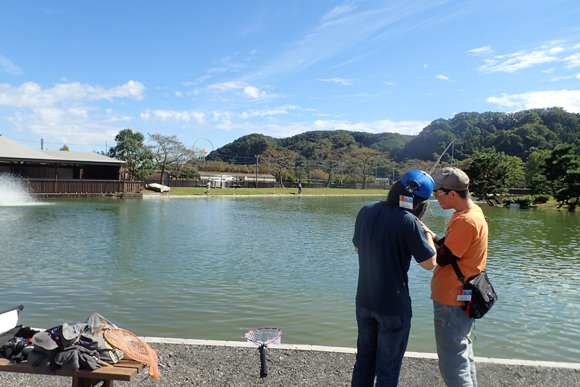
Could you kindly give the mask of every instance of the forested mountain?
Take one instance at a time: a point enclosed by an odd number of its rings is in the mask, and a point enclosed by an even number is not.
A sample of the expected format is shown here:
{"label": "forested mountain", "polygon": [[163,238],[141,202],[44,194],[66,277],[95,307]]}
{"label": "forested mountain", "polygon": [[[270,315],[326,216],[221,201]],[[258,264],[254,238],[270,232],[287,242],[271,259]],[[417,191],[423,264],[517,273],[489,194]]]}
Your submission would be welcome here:
{"label": "forested mountain", "polygon": [[461,113],[448,120],[442,119],[436,120],[423,129],[421,133],[406,145],[398,159],[406,158],[410,159],[433,160],[441,153],[450,142],[454,140],[454,157],[460,160],[470,157],[474,151],[493,147],[497,151],[526,160],[529,154],[535,150],[552,149],[557,145],[563,143],[574,144],[577,148],[580,144],[580,115],[567,112],[559,108],[534,109],[512,113]]}
{"label": "forested mountain", "polygon": [[363,132],[352,132],[344,130],[336,130],[334,131],[310,131],[287,138],[279,139],[259,134],[253,134],[241,137],[233,142],[212,152],[205,160],[214,161],[237,162],[244,158],[250,158],[263,153],[266,148],[285,149],[297,152],[308,160],[324,140],[329,140],[336,149],[352,146],[369,147],[395,157],[414,136],[391,133],[372,134]]}
{"label": "forested mountain", "polygon": [[416,136],[403,135],[395,133],[385,133],[375,134],[342,130],[328,131],[312,131],[282,139],[256,134],[245,136],[211,153],[206,160],[218,160],[235,163],[243,158],[262,154],[266,148],[285,149],[298,152],[308,160],[326,139],[337,149],[353,146],[372,148],[389,155],[394,160],[400,162],[412,159],[435,161],[450,142],[454,141],[454,158],[460,160],[468,158],[476,151],[494,147],[496,151],[526,160],[529,154],[535,150],[552,149],[558,144],[567,143],[580,147],[580,115],[567,112],[560,108],[534,109],[512,113],[460,113],[449,119],[439,119],[432,122]]}

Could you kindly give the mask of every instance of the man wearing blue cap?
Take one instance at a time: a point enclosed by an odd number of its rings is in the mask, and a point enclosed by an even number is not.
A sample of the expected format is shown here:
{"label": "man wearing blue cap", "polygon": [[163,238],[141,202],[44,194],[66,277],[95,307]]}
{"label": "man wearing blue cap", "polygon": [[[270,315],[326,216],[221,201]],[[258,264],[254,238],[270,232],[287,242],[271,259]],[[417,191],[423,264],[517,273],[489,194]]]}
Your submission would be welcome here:
{"label": "man wearing blue cap", "polygon": [[434,187],[434,183],[430,176],[423,171],[413,170],[406,173],[401,180],[397,181],[390,190],[386,201],[366,205],[360,211],[356,220],[353,242],[359,258],[359,275],[356,299],[356,313],[358,328],[357,353],[352,380],[352,386],[373,386],[376,377],[377,386],[397,386],[403,357],[407,344],[410,331],[412,311],[408,285],[408,272],[412,256],[425,269],[432,270],[436,263],[436,250],[430,233],[425,233],[419,220],[428,206],[428,201]]}

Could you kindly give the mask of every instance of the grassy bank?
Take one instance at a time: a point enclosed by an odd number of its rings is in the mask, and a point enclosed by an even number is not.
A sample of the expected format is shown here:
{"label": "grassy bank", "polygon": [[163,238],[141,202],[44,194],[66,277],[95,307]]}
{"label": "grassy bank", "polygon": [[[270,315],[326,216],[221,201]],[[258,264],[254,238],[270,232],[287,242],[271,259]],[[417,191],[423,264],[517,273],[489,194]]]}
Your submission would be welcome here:
{"label": "grassy bank", "polygon": [[[298,195],[298,188],[291,188],[228,188],[222,189],[216,188],[212,188],[210,192],[210,196],[222,196],[245,195]],[[314,189],[302,189],[302,196],[319,195],[378,195],[387,196],[389,190],[373,190],[325,188],[318,188]],[[170,196],[193,195],[205,195],[206,188],[202,187],[172,187],[169,193]],[[155,193],[154,191],[146,190],[143,193]]]}

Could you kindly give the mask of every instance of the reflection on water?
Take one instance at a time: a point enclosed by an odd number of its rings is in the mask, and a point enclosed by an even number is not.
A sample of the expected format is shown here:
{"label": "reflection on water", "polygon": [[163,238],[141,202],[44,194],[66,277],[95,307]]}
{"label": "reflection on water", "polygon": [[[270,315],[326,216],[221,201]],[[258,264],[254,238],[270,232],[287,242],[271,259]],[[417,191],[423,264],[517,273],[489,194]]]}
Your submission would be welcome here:
{"label": "reflection on water", "polygon": [[[21,324],[48,327],[67,321],[83,320],[95,311],[139,335],[244,341],[243,334],[251,328],[274,326],[284,329],[283,342],[355,347],[356,343],[354,304],[358,266],[351,242],[354,219],[361,206],[378,198],[370,197],[268,197],[153,200],[58,200],[55,205],[34,207],[0,207],[0,240],[2,259],[0,270],[1,309],[24,303]],[[476,356],[573,361],[580,361],[580,315],[579,276],[574,274],[580,258],[578,215],[565,212],[503,209],[484,207],[490,226],[488,273],[501,299],[489,315],[477,323]],[[431,274],[414,264],[409,275],[415,315],[408,350],[435,352],[429,284]],[[433,212],[423,219],[436,231],[442,232],[450,215],[434,205]]]}

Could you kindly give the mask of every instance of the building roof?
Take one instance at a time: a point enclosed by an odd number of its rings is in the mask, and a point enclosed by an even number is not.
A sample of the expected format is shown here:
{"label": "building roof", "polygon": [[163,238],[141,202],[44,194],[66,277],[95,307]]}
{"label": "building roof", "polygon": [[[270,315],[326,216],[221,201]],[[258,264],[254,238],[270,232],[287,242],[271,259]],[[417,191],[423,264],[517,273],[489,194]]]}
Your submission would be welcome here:
{"label": "building roof", "polygon": [[92,152],[47,151],[34,149],[9,139],[0,134],[0,161],[18,161],[25,162],[48,163],[73,164],[125,164],[125,162]]}
{"label": "building roof", "polygon": [[108,157],[94,152],[83,152],[61,151],[40,151],[42,152],[51,156],[52,156],[61,162],[68,162],[91,163],[108,163],[125,164],[125,162]]}

